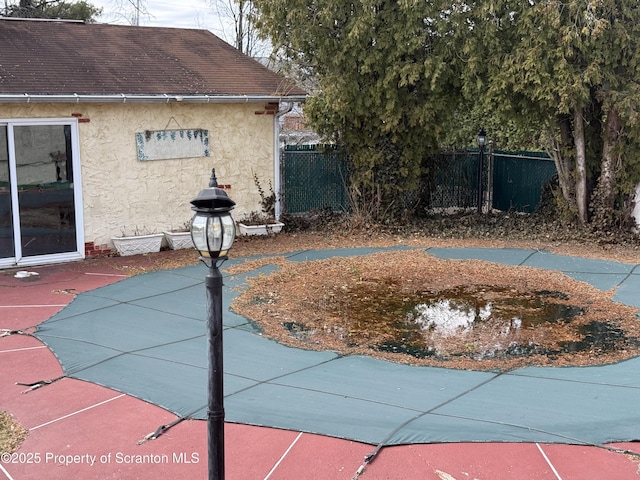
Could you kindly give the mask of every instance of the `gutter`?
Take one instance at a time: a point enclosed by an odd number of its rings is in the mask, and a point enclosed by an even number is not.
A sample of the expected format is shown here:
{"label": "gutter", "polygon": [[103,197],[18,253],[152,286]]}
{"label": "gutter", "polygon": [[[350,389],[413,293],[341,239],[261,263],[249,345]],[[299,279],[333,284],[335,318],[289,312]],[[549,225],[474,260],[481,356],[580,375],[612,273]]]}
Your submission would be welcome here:
{"label": "gutter", "polygon": [[280,143],[279,139],[280,135],[280,118],[291,111],[293,108],[295,100],[291,99],[294,97],[289,97],[286,102],[282,102],[287,106],[281,110],[279,109],[274,116],[274,137],[273,141],[274,155],[274,191],[276,195],[274,208],[275,206],[274,214],[277,221],[279,221],[282,213],[281,190],[281,158]]}
{"label": "gutter", "polygon": [[95,95],[87,94],[59,94],[53,95],[25,94],[0,94],[0,103],[131,103],[135,102],[142,103],[171,103],[175,102],[192,103],[240,103],[263,102],[301,102],[307,99],[306,95],[289,96],[269,95],[170,95],[166,94],[146,95],[124,94]]}

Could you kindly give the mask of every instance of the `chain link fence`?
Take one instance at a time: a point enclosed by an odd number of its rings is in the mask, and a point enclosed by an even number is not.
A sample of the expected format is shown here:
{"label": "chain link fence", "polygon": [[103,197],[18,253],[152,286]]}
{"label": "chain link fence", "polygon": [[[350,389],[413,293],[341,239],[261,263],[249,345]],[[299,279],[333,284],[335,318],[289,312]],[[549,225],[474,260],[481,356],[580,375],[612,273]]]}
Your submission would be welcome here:
{"label": "chain link fence", "polygon": [[[330,209],[336,211],[349,211],[348,190],[348,163],[336,146],[297,145],[285,147],[282,164],[283,191],[282,196],[287,213],[303,213],[318,209]],[[417,214],[429,212],[447,212],[464,209],[478,209],[479,150],[445,152],[432,155],[425,159],[422,177],[416,190],[405,192],[399,200],[403,209]],[[543,186],[556,174],[555,163],[543,152],[519,152],[489,151],[484,156],[482,177],[483,187],[483,206],[490,205],[494,209],[509,211],[534,212],[540,200]]]}

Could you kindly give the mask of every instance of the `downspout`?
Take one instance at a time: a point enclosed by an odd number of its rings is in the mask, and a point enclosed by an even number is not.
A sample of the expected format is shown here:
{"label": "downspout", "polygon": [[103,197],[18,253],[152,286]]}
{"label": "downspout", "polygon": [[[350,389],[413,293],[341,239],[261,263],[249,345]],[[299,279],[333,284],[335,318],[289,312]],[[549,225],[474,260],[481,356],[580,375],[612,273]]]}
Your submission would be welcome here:
{"label": "downspout", "polygon": [[275,202],[275,210],[274,212],[276,220],[279,220],[282,213],[281,192],[281,172],[280,137],[280,118],[292,110],[294,103],[292,102],[284,102],[282,103],[287,106],[283,109],[279,108],[274,117],[274,137],[273,141],[274,155],[274,191],[276,195]]}

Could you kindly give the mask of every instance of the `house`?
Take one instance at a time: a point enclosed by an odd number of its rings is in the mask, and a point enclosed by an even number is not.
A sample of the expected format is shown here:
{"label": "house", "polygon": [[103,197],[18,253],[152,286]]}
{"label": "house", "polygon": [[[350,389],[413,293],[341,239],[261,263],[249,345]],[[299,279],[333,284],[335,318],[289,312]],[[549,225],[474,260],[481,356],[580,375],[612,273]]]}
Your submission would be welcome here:
{"label": "house", "polygon": [[302,109],[300,104],[295,104],[291,110],[282,116],[281,125],[281,133],[280,137],[281,147],[288,145],[316,145],[320,143],[322,139],[313,129],[308,126],[306,117]]}
{"label": "house", "polygon": [[124,26],[65,21],[4,19],[0,20],[0,223],[0,267],[40,264],[71,260],[113,250],[112,238],[124,233],[160,231],[182,226],[191,218],[190,202],[208,183],[213,167],[220,185],[236,203],[235,218],[260,208],[260,197],[253,177],[279,188],[278,118],[295,103],[306,99],[306,92],[230,46],[207,30]]}

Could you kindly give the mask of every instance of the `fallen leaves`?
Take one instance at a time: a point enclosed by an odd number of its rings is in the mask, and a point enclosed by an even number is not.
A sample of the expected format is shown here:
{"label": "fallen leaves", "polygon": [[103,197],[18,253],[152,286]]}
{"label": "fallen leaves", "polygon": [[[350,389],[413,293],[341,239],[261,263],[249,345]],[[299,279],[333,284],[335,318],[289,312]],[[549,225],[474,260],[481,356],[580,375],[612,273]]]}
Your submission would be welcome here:
{"label": "fallen leaves", "polygon": [[[541,354],[545,347],[554,352],[562,342],[578,342],[583,338],[577,335],[579,328],[602,324],[610,325],[611,330],[622,329],[628,337],[640,339],[640,328],[635,309],[612,301],[613,292],[603,292],[584,282],[576,281],[559,272],[526,267],[516,267],[476,260],[443,260],[426,254],[422,248],[417,250],[386,252],[354,257],[340,257],[310,262],[280,262],[280,271],[250,279],[248,290],[236,300],[233,307],[236,311],[256,321],[266,335],[283,343],[301,348],[331,350],[346,354],[363,354],[403,363],[444,366],[451,368],[490,370],[503,370],[529,365],[584,365],[609,363],[640,354],[638,346],[632,343],[622,344],[620,350],[604,351],[600,347],[585,351],[550,355]],[[480,358],[476,352],[486,345],[499,342],[500,326],[478,328],[474,335],[453,336],[438,347],[445,353],[438,357],[416,357],[406,345],[380,352],[375,346],[385,342],[387,324],[377,320],[392,314],[402,317],[402,302],[424,292],[446,292],[461,286],[472,287],[491,301],[502,295],[525,298],[550,296],[555,305],[577,306],[585,310],[566,325],[543,325],[535,329],[523,329],[517,332],[519,342],[527,347],[512,347],[512,356],[507,358]],[[266,297],[272,299],[267,305],[251,300]],[[292,334],[292,329],[305,334]]]}

